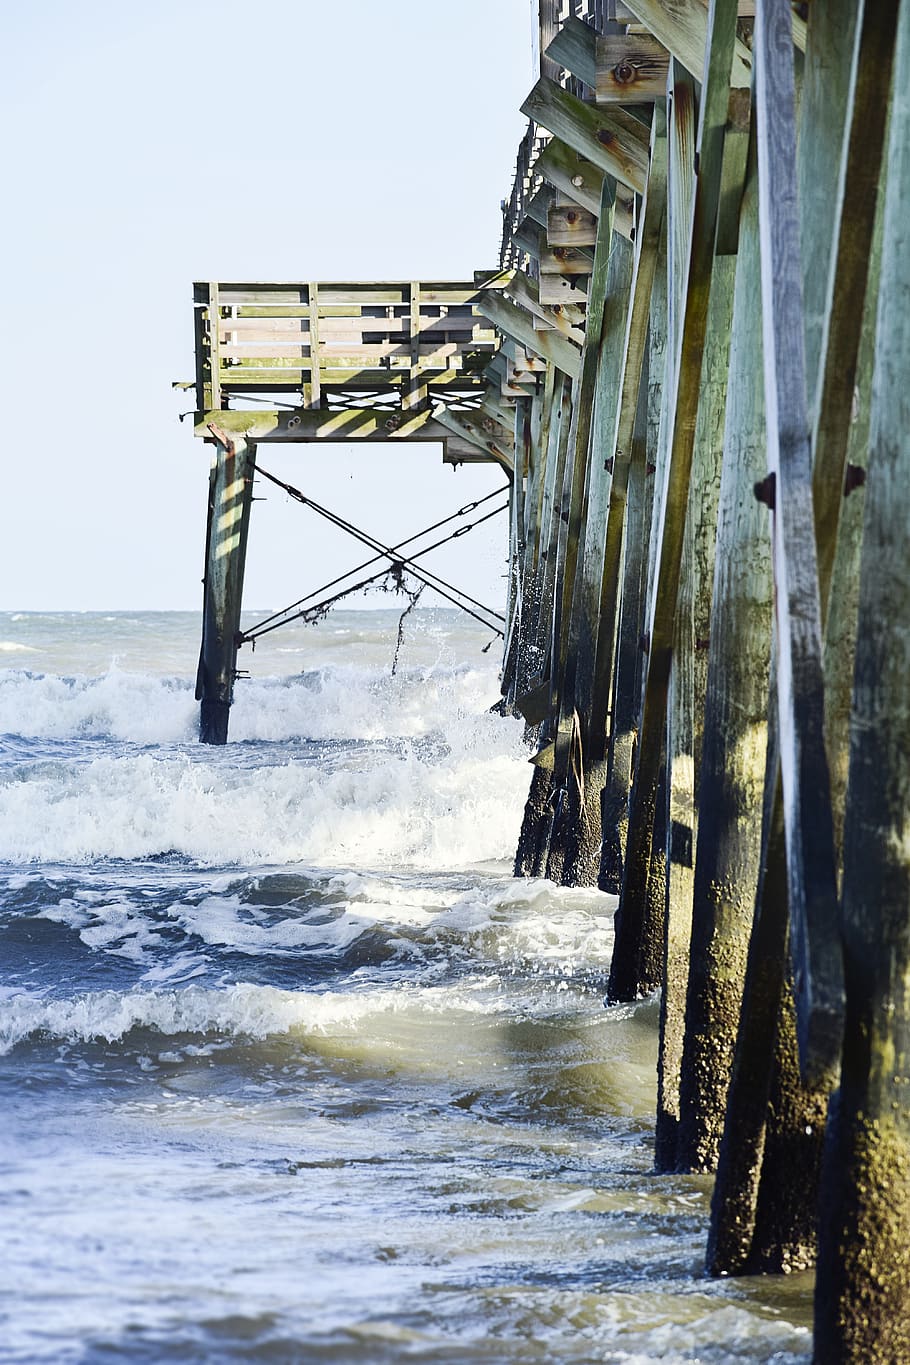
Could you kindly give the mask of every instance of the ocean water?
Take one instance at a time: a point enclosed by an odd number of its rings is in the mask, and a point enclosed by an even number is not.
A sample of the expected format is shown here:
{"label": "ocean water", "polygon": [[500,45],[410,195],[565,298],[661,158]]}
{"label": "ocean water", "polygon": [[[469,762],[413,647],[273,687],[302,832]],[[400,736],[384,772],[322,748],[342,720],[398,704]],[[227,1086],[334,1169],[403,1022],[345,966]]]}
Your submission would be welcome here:
{"label": "ocean water", "polygon": [[651,1138],[655,1095],[656,1001],[604,1010],[615,901],[601,893],[512,880],[509,868],[530,776],[519,723],[494,716],[499,641],[450,611],[413,612],[393,677],[398,613],[345,611],[316,626],[275,633],[246,655],[225,749],[198,746],[193,688],[199,626],[195,614],[0,614],[0,1246],[0,1360],[20,1362],[529,1362],[807,1362],[811,1356],[809,1279],[710,1281],[701,1272],[710,1185],[701,1178],[653,1176]]}

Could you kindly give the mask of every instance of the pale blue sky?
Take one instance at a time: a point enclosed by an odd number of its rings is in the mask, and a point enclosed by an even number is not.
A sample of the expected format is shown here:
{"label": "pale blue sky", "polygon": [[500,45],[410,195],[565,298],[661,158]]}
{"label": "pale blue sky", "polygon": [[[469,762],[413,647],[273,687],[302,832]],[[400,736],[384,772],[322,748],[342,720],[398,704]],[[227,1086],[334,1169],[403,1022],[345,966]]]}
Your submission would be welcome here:
{"label": "pale blue sky", "polygon": [[[400,0],[396,3],[263,0],[253,6],[230,0],[48,1],[4,8],[2,125],[6,133],[2,350],[8,475],[0,522],[0,607],[7,609],[197,608],[203,549],[207,450],[176,417],[193,400],[170,389],[171,380],[192,377],[191,285],[194,279],[458,278],[497,264],[502,200],[525,121],[518,108],[532,83],[530,0]],[[290,447],[270,459],[269,466],[390,543],[502,482],[497,470],[443,469],[438,446]],[[299,508],[270,493],[254,510],[245,601],[252,606],[279,605],[356,560],[357,550],[323,535]],[[502,597],[505,526],[480,541],[465,536],[453,557],[426,561],[483,598]]]}

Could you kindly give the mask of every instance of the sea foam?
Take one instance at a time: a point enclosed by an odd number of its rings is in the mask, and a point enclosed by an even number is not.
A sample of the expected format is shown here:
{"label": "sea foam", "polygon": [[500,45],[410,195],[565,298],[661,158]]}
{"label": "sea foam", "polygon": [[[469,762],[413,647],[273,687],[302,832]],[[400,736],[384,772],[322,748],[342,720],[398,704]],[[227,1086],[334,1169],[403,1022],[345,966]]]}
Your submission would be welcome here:
{"label": "sea foam", "polygon": [[[67,761],[38,750],[35,760],[4,773],[0,788],[0,858],[13,864],[31,861],[85,863],[98,859],[142,859],[174,853],[208,866],[308,861],[332,867],[455,866],[510,857],[528,781],[519,723],[490,715],[485,707],[496,679],[471,669],[425,670],[399,678],[357,668],[330,669],[290,680],[267,680],[239,690],[230,732],[235,745],[275,744],[303,738],[309,748],[201,750],[194,740],[196,706],[187,684],[112,671],[99,679],[64,679],[18,673],[0,679],[0,723],[8,733],[46,739],[119,737],[126,749],[93,758],[96,749],[69,746]],[[160,748],[143,752],[156,732]]]}

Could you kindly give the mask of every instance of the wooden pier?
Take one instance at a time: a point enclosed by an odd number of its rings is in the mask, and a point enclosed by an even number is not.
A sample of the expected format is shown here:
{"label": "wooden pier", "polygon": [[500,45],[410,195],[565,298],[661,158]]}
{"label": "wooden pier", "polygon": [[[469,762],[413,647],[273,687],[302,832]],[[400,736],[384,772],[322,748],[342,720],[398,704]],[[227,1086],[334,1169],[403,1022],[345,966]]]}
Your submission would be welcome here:
{"label": "wooden pier", "polygon": [[464,283],[197,285],[197,433],[213,443],[205,626],[200,676],[204,739],[224,742],[234,676],[245,541],[256,449],[263,441],[437,440],[448,460],[497,460],[511,483],[511,578],[502,680],[503,706],[525,718],[533,765],[515,872],[568,885],[596,885],[619,896],[609,1002],[662,993],[656,1169],[716,1173],[706,1265],[710,1274],[785,1272],[817,1264],[815,1359],[821,1365],[910,1361],[910,336],[910,0],[622,0],[540,0],[539,76],[522,107],[529,120],[505,210],[500,267]]}

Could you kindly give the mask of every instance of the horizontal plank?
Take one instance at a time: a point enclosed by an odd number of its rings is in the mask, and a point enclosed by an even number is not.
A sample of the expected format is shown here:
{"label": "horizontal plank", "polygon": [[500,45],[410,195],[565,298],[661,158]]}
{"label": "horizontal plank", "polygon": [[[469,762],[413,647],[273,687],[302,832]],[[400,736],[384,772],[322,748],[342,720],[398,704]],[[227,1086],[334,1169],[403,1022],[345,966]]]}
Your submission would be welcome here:
{"label": "horizontal plank", "polygon": [[541,78],[521,106],[524,113],[624,184],[641,193],[647,180],[649,135],[645,126],[621,109],[602,110],[586,104],[550,80]]}
{"label": "horizontal plank", "polygon": [[[260,366],[247,362],[220,369],[221,388],[227,389],[268,387],[272,384],[298,386],[305,375],[309,375],[309,365],[303,362],[296,364],[290,360],[284,363],[276,362],[269,366]],[[389,383],[398,383],[408,378],[409,366],[384,368],[366,365],[346,368],[320,365],[323,385],[340,385],[349,384],[356,387],[384,389]],[[428,383],[461,382],[475,372],[450,365],[447,369],[430,367],[426,376]],[[442,376],[449,376],[450,380],[443,381]]]}
{"label": "horizontal plank", "polygon": [[[342,342],[337,344],[345,349],[333,349],[322,341],[318,348],[319,362],[325,366],[351,367],[363,362],[387,358],[402,359],[405,363],[414,355],[431,361],[435,358],[448,364],[449,358],[462,355],[461,348],[453,343],[438,345],[427,344],[416,347],[392,342],[371,344],[351,347]],[[228,343],[221,348],[222,363],[229,359],[260,361],[267,366],[273,359],[310,359],[311,351],[310,345],[272,345],[267,348]],[[491,341],[487,349],[494,349]]]}
{"label": "horizontal plank", "polygon": [[194,414],[194,434],[209,439],[208,423],[213,422],[230,435],[244,435],[255,441],[281,440],[306,442],[319,440],[332,441],[364,440],[371,441],[403,440],[440,441],[448,440],[448,431],[434,421],[427,410],[415,413],[391,412],[374,408],[357,408],[334,411],[302,408],[295,411],[261,409],[253,411],[220,410]]}
{"label": "horizontal plank", "polygon": [[[230,338],[260,341],[309,337],[309,318],[225,318],[220,321],[219,334],[222,341]],[[392,336],[411,336],[411,321],[409,317],[385,319],[332,317],[320,320],[319,330],[320,340],[359,340],[364,333],[371,333]],[[472,337],[486,337],[490,331],[488,323],[480,317],[432,318],[419,318],[414,334],[424,336],[437,333],[448,338],[461,338],[466,345]]]}

